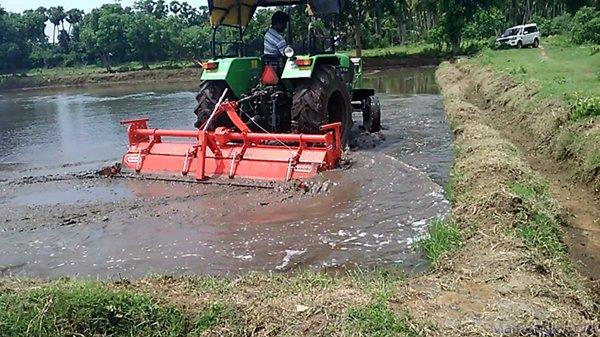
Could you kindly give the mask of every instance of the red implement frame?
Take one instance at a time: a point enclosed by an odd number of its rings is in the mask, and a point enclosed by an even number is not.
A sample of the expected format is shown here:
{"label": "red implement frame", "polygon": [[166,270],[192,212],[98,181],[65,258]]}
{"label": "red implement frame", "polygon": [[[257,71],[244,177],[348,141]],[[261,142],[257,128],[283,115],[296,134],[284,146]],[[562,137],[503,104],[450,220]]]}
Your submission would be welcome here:
{"label": "red implement frame", "polygon": [[[285,134],[253,133],[237,114],[238,103],[234,101],[221,103],[215,111],[215,116],[226,113],[239,131],[223,128],[219,128],[214,131],[194,130],[172,130],[150,129],[147,126],[148,119],[127,120],[120,123],[128,126],[129,148],[122,161],[123,167],[141,173],[194,175],[198,180],[217,177],[242,178],[277,181],[309,178],[315,176],[318,172],[335,168],[341,159],[342,151],[340,130],[342,123],[335,123],[322,126],[323,134]],[[162,138],[188,138],[189,142],[165,142]]]}

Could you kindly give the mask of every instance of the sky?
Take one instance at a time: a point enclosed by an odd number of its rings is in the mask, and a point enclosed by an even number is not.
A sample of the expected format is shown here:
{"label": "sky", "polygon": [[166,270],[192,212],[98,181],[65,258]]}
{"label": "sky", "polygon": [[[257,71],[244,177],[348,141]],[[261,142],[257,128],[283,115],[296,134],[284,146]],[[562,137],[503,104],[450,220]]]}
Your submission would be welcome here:
{"label": "sky", "polygon": [[[120,2],[124,6],[131,6],[134,2],[134,0],[114,0],[112,1],[102,0],[30,0],[0,0],[0,6],[11,12],[21,12],[27,9],[34,9],[41,6],[45,7],[62,6],[67,10],[74,8],[82,9],[87,13],[92,9],[101,6],[102,4]],[[200,5],[206,5],[207,0],[184,0],[196,7]],[[171,1],[167,0],[168,4]]]}
{"label": "sky", "polygon": [[87,13],[92,9],[101,6],[102,4],[119,2],[124,6],[131,6],[135,0],[110,1],[94,0],[44,0],[0,0],[0,6],[6,10],[12,12],[21,12],[27,9],[35,9],[41,6],[45,7],[62,6],[67,10],[74,8],[78,8],[83,10]]}
{"label": "sky", "polygon": [[[0,7],[1,7],[10,12],[21,12],[28,9],[35,9],[41,6],[45,7],[62,6],[66,11],[73,8],[83,9],[86,14],[94,8],[100,7],[101,5],[109,3],[120,3],[123,7],[128,6],[132,6],[135,0],[115,0],[111,1],[103,0],[28,0],[0,0]],[[206,5],[206,0],[185,0],[191,5],[195,6]],[[45,32],[47,36],[52,37],[52,25],[48,22],[46,26]],[[68,24],[65,22],[65,28],[68,29]],[[171,1],[168,0],[165,2],[169,3]]]}

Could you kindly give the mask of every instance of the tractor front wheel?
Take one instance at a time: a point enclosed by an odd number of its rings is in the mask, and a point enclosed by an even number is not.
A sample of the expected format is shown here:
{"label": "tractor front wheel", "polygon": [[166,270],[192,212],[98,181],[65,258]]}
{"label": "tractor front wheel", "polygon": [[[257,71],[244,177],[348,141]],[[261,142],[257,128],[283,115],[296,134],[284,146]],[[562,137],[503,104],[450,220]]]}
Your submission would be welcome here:
{"label": "tractor front wheel", "polygon": [[300,82],[294,91],[292,111],[291,115],[293,128],[302,133],[322,133],[320,127],[328,123],[341,122],[342,140],[342,144],[346,144],[348,140],[352,126],[352,114],[351,99],[346,85],[338,74],[335,66],[331,65],[321,65],[316,67],[311,78]]}
{"label": "tractor front wheel", "polygon": [[[194,125],[194,127],[199,128],[208,120],[227,86],[226,82],[220,81],[203,81],[200,85],[198,93],[196,97],[198,104],[194,112],[197,116],[197,120]],[[227,115],[222,115],[212,121],[212,122],[208,130],[213,131],[218,127],[231,127],[232,124]],[[230,90],[225,98],[233,99],[233,95]]]}
{"label": "tractor front wheel", "polygon": [[363,116],[363,125],[366,131],[372,133],[381,131],[381,111],[380,104],[379,100],[377,96],[370,96],[365,99],[363,108],[362,112]]}

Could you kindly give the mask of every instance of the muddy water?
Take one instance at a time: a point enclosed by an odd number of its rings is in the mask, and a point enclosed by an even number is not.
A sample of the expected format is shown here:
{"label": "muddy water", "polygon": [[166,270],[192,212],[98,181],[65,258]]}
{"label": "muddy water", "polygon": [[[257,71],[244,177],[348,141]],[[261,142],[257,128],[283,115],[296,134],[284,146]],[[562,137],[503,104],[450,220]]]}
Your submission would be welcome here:
{"label": "muddy water", "polygon": [[[380,138],[360,135],[361,147],[348,153],[351,165],[343,169],[329,172],[318,178],[324,188],[307,194],[293,189],[264,189],[117,179],[71,179],[65,174],[99,167],[117,161],[125,146],[125,134],[118,122],[126,118],[150,116],[154,125],[169,128],[180,128],[193,122],[193,84],[164,87],[122,87],[98,90],[26,93],[0,96],[0,211],[0,273],[12,275],[50,277],[73,275],[96,277],[140,276],[152,272],[183,274],[205,273],[227,275],[249,270],[287,271],[299,268],[330,269],[396,264],[409,271],[424,268],[423,258],[414,250],[414,241],[425,234],[428,221],[444,216],[450,210],[441,187],[446,182],[452,161],[451,137],[431,69],[408,69],[369,74],[367,81],[381,93],[384,129]],[[67,178],[60,180],[22,178],[26,176],[46,177],[50,175]]]}

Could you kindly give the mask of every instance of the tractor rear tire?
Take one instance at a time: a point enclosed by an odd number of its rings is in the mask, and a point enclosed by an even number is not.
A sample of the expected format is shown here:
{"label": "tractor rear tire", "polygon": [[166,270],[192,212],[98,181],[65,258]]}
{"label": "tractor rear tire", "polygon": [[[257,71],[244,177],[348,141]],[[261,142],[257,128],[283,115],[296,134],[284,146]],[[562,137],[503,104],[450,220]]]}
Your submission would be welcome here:
{"label": "tractor rear tire", "polygon": [[294,91],[293,98],[292,113],[291,113],[293,129],[301,133],[324,133],[319,129],[323,125],[336,122],[342,122],[341,133],[342,144],[345,145],[348,140],[352,126],[352,112],[351,99],[347,88],[341,77],[337,73],[336,67],[332,65],[321,65],[316,67],[311,78],[300,82]]}
{"label": "tractor rear tire", "polygon": [[380,104],[379,100],[377,96],[370,96],[365,99],[362,113],[363,115],[363,125],[366,131],[373,133],[381,131],[381,111]]}
{"label": "tractor rear tire", "polygon": [[[197,116],[197,120],[194,125],[194,127],[199,128],[208,120],[227,86],[226,82],[220,81],[202,81],[199,87],[199,91],[196,97],[198,104],[194,112]],[[226,115],[222,115],[212,121],[211,125],[208,130],[213,131],[218,127],[232,127],[232,123]],[[225,98],[234,99],[233,95],[230,90]]]}

